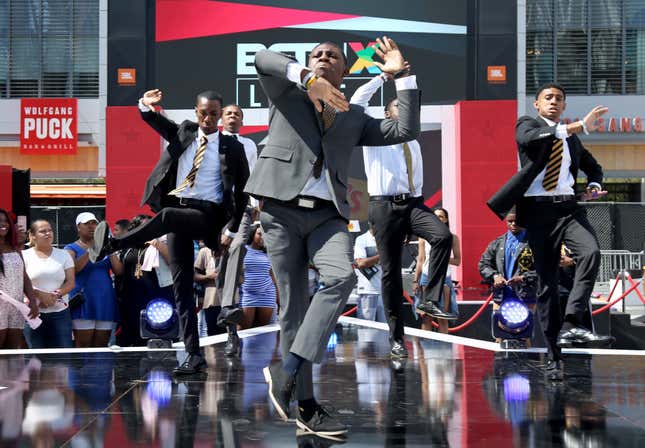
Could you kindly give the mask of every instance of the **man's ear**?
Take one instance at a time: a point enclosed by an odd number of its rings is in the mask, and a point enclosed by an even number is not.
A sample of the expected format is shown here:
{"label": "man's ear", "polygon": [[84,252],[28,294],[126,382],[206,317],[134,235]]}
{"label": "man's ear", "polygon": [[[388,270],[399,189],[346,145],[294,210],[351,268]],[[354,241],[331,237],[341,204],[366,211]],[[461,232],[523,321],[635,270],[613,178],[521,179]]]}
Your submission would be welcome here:
{"label": "man's ear", "polygon": [[535,100],[533,104],[534,108],[537,110],[539,110],[538,100]]}
{"label": "man's ear", "polygon": [[390,119],[391,117],[390,111],[389,110],[385,110],[384,115],[384,116],[386,119]]}
{"label": "man's ear", "polygon": [[567,101],[563,102],[563,106],[562,111],[566,110],[567,103],[565,102]]}

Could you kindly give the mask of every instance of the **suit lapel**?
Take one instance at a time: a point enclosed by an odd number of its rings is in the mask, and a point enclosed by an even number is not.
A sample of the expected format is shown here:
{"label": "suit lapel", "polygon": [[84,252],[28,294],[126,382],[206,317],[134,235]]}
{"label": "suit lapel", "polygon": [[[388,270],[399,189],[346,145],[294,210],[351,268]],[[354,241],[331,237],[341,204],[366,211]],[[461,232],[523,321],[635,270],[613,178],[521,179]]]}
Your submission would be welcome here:
{"label": "suit lapel", "polygon": [[496,258],[496,262],[497,266],[500,271],[501,275],[505,277],[505,248],[507,236],[507,234],[505,234],[501,242],[501,246],[498,249],[496,255],[495,253]]}

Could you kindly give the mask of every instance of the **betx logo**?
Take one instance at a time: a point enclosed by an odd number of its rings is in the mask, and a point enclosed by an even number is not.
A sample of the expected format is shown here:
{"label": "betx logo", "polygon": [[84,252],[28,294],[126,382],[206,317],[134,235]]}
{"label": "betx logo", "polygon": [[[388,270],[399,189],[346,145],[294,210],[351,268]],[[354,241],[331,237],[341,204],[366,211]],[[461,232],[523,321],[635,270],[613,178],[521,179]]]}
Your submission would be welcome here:
{"label": "betx logo", "polygon": [[21,153],[26,154],[75,154],[77,150],[77,100],[72,98],[46,99],[21,99]]}

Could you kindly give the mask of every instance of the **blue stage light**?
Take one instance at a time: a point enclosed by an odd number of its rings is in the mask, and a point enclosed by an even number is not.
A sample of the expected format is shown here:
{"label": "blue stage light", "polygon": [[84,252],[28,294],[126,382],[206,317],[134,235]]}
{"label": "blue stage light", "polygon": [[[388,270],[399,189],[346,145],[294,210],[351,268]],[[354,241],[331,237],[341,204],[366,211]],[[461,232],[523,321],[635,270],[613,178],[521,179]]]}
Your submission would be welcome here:
{"label": "blue stage light", "polygon": [[504,397],[507,402],[516,401],[524,401],[528,399],[530,394],[530,383],[528,379],[522,375],[518,374],[512,374],[504,378],[503,384],[504,388]]}
{"label": "blue stage light", "polygon": [[146,321],[151,329],[160,330],[168,328],[173,322],[173,315],[174,307],[170,302],[165,299],[153,299],[146,307]]}
{"label": "blue stage light", "polygon": [[334,350],[338,343],[338,336],[334,331],[330,336],[330,337],[327,344],[327,350]]}
{"label": "blue stage light", "polygon": [[529,322],[530,310],[522,301],[515,299],[509,299],[502,302],[499,312],[500,323],[504,328],[505,330],[516,331],[520,331],[525,328]]}

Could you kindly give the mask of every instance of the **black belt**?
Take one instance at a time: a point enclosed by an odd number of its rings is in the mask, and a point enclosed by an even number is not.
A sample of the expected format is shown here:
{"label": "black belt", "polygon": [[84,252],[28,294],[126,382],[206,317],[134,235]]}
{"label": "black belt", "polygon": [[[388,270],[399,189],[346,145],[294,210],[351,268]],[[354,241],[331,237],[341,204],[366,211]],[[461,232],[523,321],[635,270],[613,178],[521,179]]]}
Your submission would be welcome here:
{"label": "black belt", "polygon": [[391,195],[387,195],[369,196],[369,201],[388,201],[398,203],[403,203],[407,202],[412,199],[416,198],[416,196],[412,196],[412,194],[408,193],[401,193],[403,194]]}
{"label": "black belt", "polygon": [[551,196],[528,196],[527,198],[535,202],[548,203],[557,203],[573,201],[575,200],[575,195],[553,195]]}
{"label": "black belt", "polygon": [[296,207],[308,209],[318,209],[327,206],[334,206],[333,201],[325,200],[320,198],[307,196],[297,196],[296,198],[287,201],[270,198],[264,199],[269,201],[273,201],[280,204]]}
{"label": "black belt", "polygon": [[187,198],[179,197],[179,206],[194,208],[203,210],[206,209],[210,209],[216,206],[221,205],[211,201],[191,198]]}

